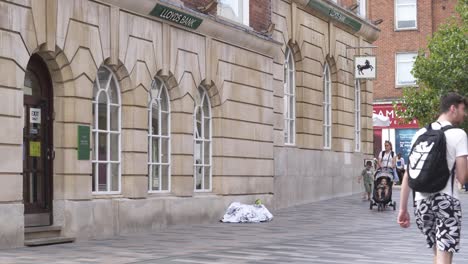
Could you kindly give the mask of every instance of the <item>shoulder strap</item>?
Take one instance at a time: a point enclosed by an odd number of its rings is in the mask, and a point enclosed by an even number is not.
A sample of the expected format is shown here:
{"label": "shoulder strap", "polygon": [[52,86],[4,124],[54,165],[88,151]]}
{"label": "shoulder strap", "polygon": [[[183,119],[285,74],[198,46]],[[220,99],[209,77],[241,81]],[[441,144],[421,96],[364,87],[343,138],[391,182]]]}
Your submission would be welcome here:
{"label": "shoulder strap", "polygon": [[445,132],[446,131],[450,129],[455,128],[451,125],[448,125],[441,128],[441,130]]}

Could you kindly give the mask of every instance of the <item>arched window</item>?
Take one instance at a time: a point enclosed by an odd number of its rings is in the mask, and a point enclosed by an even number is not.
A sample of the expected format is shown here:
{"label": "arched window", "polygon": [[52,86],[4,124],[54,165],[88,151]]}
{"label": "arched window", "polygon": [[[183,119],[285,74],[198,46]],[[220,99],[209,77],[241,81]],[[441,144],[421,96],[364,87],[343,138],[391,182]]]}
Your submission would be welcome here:
{"label": "arched window", "polygon": [[323,144],[324,148],[329,149],[331,148],[331,130],[332,120],[331,89],[331,78],[330,69],[328,63],[325,63],[324,67],[323,76],[323,109],[324,113],[323,120],[324,118],[323,125]]}
{"label": "arched window", "polygon": [[201,103],[195,107],[194,116],[194,185],[195,191],[211,191],[211,141],[211,108],[208,95],[202,87],[199,87],[199,91],[201,100]]}
{"label": "arched window", "polygon": [[295,111],[295,73],[294,60],[293,55],[290,48],[288,46],[285,53],[284,72],[284,120],[284,140],[286,144],[290,145],[295,144]]}
{"label": "arched window", "polygon": [[359,152],[360,150],[361,152],[361,91],[360,82],[359,80],[355,80],[355,151]]}
{"label": "arched window", "polygon": [[163,82],[156,78],[152,83],[149,99],[148,109],[149,113],[148,125],[149,123],[148,140],[148,161],[149,183],[149,192],[170,191],[170,175],[171,170],[170,145],[170,104],[167,89]]}
{"label": "arched window", "polygon": [[101,66],[98,71],[97,77],[94,84],[93,101],[93,122],[92,131],[93,141],[92,162],[93,168],[92,173],[93,177],[92,188],[93,193],[119,193],[121,189],[121,116],[120,91],[116,77],[107,67]]}

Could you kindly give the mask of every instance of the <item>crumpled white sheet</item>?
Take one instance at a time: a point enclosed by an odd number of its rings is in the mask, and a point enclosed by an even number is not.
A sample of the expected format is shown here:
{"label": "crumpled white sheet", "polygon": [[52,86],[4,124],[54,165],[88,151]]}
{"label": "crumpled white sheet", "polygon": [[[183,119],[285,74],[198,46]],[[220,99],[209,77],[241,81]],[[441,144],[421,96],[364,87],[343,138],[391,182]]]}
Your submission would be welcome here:
{"label": "crumpled white sheet", "polygon": [[231,203],[222,219],[221,220],[222,222],[235,223],[261,222],[270,221],[273,219],[273,216],[263,204],[256,205],[252,205],[242,204],[238,202]]}

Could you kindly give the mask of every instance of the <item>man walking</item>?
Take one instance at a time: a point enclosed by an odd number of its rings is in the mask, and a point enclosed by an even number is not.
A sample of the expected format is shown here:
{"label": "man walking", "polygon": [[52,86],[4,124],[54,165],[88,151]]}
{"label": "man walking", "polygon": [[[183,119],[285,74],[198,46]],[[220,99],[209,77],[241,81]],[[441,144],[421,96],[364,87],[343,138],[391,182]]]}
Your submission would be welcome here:
{"label": "man walking", "polygon": [[[427,246],[434,249],[434,264],[452,264],[453,253],[459,251],[461,220],[461,208],[458,196],[458,188],[453,186],[454,182],[452,177],[456,177],[461,184],[468,182],[468,143],[467,136],[464,130],[457,128],[453,128],[445,130],[446,147],[447,149],[446,156],[448,168],[456,170],[450,177],[443,189],[434,193],[427,193],[415,192],[414,202],[415,210],[414,212],[417,226],[426,238]],[[440,129],[448,125],[456,126],[462,123],[466,114],[465,109],[468,105],[467,99],[455,93],[450,93],[441,98],[440,107],[440,115],[437,121],[431,124],[432,129]],[[410,226],[410,217],[407,208],[408,199],[410,190],[408,173],[409,169],[407,169],[403,178],[402,187],[400,197],[400,208],[397,221],[401,227],[406,228]],[[418,137],[426,132],[426,128],[422,128],[414,135],[412,142],[412,146],[418,138]]]}

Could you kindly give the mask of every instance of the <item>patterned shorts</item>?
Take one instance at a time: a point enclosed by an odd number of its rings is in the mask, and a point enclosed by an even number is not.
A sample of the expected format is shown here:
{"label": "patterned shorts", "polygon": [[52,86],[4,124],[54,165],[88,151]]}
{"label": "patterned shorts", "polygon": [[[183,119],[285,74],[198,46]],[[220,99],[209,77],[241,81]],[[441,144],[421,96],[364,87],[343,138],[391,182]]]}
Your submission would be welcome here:
{"label": "patterned shorts", "polygon": [[460,240],[461,222],[462,215],[460,201],[446,194],[440,193],[436,193],[425,199],[415,202],[415,209],[416,223],[421,232],[426,236],[426,241],[429,248],[432,248],[436,244],[438,250],[450,252],[458,252]]}

